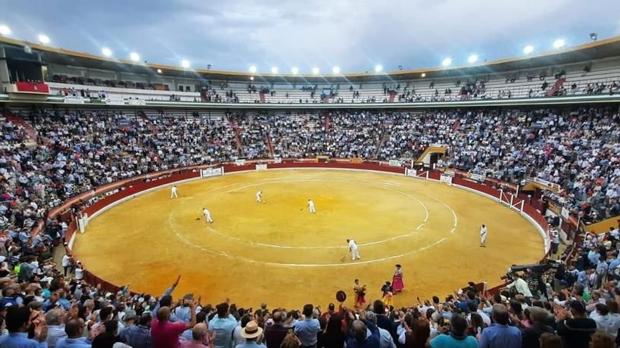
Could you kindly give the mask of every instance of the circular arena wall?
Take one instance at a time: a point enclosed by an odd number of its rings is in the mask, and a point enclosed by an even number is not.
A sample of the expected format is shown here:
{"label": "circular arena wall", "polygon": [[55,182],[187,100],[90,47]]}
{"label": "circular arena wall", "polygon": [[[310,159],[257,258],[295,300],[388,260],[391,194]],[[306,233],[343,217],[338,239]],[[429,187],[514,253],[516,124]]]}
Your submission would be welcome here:
{"label": "circular arena wall", "polygon": [[[229,297],[238,304],[251,305],[264,301],[278,305],[297,306],[307,301],[330,302],[336,290],[342,289],[351,294],[353,279],[358,278],[369,286],[368,299],[380,298],[379,286],[391,277],[395,263],[404,264],[406,291],[395,298],[397,306],[432,295],[446,295],[470,281],[497,284],[500,277],[512,263],[530,263],[538,261],[548,249],[546,219],[521,198],[459,175],[447,177],[436,171],[416,171],[376,162],[298,160],[294,161],[226,164],[221,166],[197,167],[160,173],[111,185],[97,192],[108,194],[84,210],[91,221],[84,235],[72,236],[70,245],[85,266],[88,280],[113,290],[119,285],[129,285],[132,291],[159,294],[180,274],[184,277],[178,292],[193,292],[214,303]],[[352,263],[347,254],[346,238],[357,239],[363,259]],[[489,225],[490,236],[488,248],[479,248],[478,228],[483,223]],[[305,210],[305,201],[313,191],[319,212],[313,217]],[[208,206],[217,221],[212,226],[200,219],[203,205]],[[257,206],[253,196],[257,189],[265,190],[265,205]],[[170,200],[168,185],[179,184],[180,199]],[[226,175],[221,178],[213,168],[221,168]]]}

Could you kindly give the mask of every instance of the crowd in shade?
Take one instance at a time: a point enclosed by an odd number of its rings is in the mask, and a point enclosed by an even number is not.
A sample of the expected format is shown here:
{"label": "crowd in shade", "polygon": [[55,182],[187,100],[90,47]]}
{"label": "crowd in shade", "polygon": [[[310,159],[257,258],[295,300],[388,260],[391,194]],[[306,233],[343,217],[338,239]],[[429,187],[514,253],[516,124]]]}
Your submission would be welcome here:
{"label": "crowd in shade", "polygon": [[[36,134],[34,139],[27,126],[3,120],[0,144],[0,180],[2,200],[0,207],[0,330],[0,347],[195,347],[234,348],[323,347],[372,348],[415,347],[550,348],[613,347],[620,327],[620,265],[618,228],[599,236],[589,234],[578,239],[575,255],[512,274],[511,286],[489,297],[472,284],[443,299],[439,297],[397,308],[378,300],[365,305],[346,303],[307,305],[297,310],[262,305],[259,309],[241,308],[228,300],[217,304],[218,299],[196,299],[190,293],[179,297],[174,291],[179,279],[163,294],[135,294],[125,287],[114,294],[84,280],[84,268],[68,249],[59,265],[52,260],[53,247],[62,247],[67,227],[66,221],[46,218],[49,209],[77,194],[117,180],[159,170],[245,158],[328,156],[407,161],[415,158],[430,144],[447,145],[449,152],[439,165],[471,171],[515,183],[526,177],[538,177],[562,186],[564,204],[592,219],[620,214],[619,193],[620,118],[617,109],[596,107],[564,109],[524,110],[494,109],[455,111],[265,114],[168,117],[161,115],[44,111],[23,115]],[[43,232],[32,236],[32,228],[43,220]]]}

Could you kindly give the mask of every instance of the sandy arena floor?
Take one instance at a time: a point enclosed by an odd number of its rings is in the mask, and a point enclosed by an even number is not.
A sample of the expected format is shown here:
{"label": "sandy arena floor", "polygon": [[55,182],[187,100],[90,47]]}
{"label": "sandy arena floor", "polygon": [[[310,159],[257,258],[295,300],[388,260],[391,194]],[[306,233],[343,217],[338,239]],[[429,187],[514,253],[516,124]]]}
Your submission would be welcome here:
{"label": "sandy arena floor", "polygon": [[[445,296],[470,281],[485,281],[494,286],[510,265],[537,262],[543,255],[543,240],[534,227],[517,213],[487,198],[443,184],[401,176],[371,172],[305,169],[301,170],[274,170],[234,174],[189,182],[178,186],[179,199],[170,199],[170,188],[153,191],[116,206],[90,221],[85,234],[77,236],[74,251],[87,268],[104,279],[119,285],[129,284],[132,290],[160,295],[179,273],[183,277],[175,295],[179,297],[188,292],[203,296],[203,303],[217,303],[228,297],[240,306],[258,306],[262,301],[274,306],[298,307],[308,302],[324,305],[335,300],[336,290],[344,289],[349,296],[348,303],[353,304],[352,284],[355,277],[368,286],[367,300],[379,299],[381,283],[391,279],[395,263],[403,264],[405,292],[394,297],[396,305],[412,304],[416,297]],[[346,238],[355,239],[360,246],[362,261],[352,262],[347,252]],[[488,224],[489,236],[486,249],[479,247],[479,225]],[[200,215],[204,206],[210,210],[215,222],[208,225]],[[308,197],[316,201],[317,215],[309,214],[306,207]],[[263,190],[264,204],[255,203],[255,192]]]}

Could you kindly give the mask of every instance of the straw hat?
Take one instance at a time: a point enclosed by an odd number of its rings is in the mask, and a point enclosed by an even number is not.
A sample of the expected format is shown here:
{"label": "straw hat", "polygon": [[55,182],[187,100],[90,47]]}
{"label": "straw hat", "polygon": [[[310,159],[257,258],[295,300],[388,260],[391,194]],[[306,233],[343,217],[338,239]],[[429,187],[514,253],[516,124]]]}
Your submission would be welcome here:
{"label": "straw hat", "polygon": [[241,334],[242,337],[247,339],[251,339],[259,337],[262,333],[263,329],[259,327],[256,321],[251,321],[246,324],[246,326],[242,329]]}

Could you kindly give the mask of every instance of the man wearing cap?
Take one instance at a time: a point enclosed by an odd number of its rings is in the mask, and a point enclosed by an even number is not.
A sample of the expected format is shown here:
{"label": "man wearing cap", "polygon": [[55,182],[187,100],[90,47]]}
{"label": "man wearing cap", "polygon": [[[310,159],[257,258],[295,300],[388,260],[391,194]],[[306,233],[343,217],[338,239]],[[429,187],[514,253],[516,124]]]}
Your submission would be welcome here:
{"label": "man wearing cap", "polygon": [[317,341],[317,335],[320,330],[320,324],[317,319],[313,318],[314,306],[311,304],[306,304],[303,308],[304,319],[299,321],[295,323],[294,327],[294,331],[300,340],[302,347],[316,347]]}
{"label": "man wearing cap", "polygon": [[127,344],[135,348],[148,348],[152,346],[151,342],[152,342],[150,330],[151,315],[149,311],[144,311],[140,317],[137,325],[130,325],[126,327],[119,332],[119,336],[122,341]]}
{"label": "man wearing cap", "polygon": [[135,311],[131,309],[126,309],[123,315],[121,317],[122,312],[119,313],[119,318],[121,319],[119,322],[119,332],[127,327],[131,326],[135,326],[135,323],[137,319],[137,315]]}
{"label": "man wearing cap", "polygon": [[258,339],[262,336],[263,329],[259,327],[256,321],[249,321],[246,325],[241,332],[241,336],[247,341],[243,344],[239,344],[234,348],[267,348],[264,344],[257,343]]}

